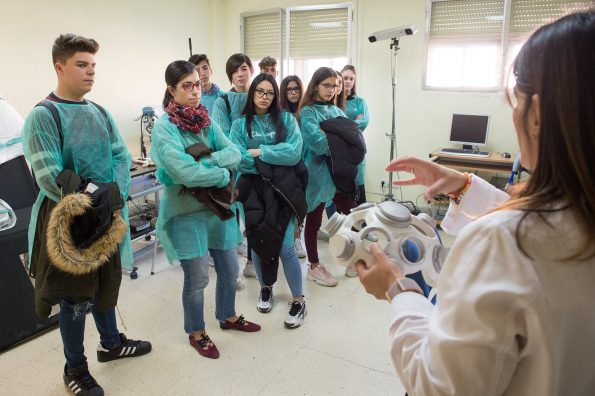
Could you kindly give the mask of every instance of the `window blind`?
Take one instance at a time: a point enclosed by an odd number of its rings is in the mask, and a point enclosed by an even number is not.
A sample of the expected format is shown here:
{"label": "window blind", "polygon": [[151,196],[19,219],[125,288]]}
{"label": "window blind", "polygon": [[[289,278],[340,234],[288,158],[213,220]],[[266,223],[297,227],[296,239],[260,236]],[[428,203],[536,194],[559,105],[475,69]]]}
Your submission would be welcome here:
{"label": "window blind", "polygon": [[436,1],[431,3],[430,38],[461,38],[484,37],[488,36],[493,37],[500,37],[502,32],[504,17],[504,0],[451,0],[447,1]]}
{"label": "window blind", "polygon": [[591,1],[577,0],[512,0],[511,8],[510,33],[513,36],[527,35],[534,31],[539,26],[552,22],[561,17],[570,13],[580,11],[586,11],[595,7],[595,2]]}
{"label": "window blind", "polygon": [[348,52],[349,18],[349,10],[346,6],[345,8],[336,8],[309,10],[289,10],[289,59],[303,59],[326,58],[342,56],[347,56]]}
{"label": "window blind", "polygon": [[243,17],[244,39],[244,53],[253,59],[261,59],[266,56],[272,56],[280,60],[281,52],[282,29],[281,16],[281,11],[269,13],[247,16]]}

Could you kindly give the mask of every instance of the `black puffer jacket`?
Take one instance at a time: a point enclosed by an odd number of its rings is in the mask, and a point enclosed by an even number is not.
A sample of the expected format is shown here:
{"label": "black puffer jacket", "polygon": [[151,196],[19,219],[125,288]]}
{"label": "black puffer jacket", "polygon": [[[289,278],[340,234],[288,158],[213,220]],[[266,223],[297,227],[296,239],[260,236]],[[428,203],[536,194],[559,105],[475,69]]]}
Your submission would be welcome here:
{"label": "black puffer jacket", "polygon": [[325,132],[328,141],[330,156],[327,157],[327,163],[334,183],[337,190],[352,197],[357,196],[358,189],[355,181],[358,171],[357,167],[364,159],[366,152],[366,147],[364,138],[356,123],[347,117],[342,116],[326,120],[320,123],[321,129]]}
{"label": "black puffer jacket", "polygon": [[293,166],[272,165],[255,158],[255,164],[260,174],[244,174],[240,176],[237,186],[239,190],[238,201],[242,202],[245,214],[247,239],[251,247],[265,263],[277,263],[279,258],[279,252],[281,248],[287,226],[292,216],[295,216],[299,224],[302,224],[307,212],[305,193],[308,180],[307,170],[302,161]]}

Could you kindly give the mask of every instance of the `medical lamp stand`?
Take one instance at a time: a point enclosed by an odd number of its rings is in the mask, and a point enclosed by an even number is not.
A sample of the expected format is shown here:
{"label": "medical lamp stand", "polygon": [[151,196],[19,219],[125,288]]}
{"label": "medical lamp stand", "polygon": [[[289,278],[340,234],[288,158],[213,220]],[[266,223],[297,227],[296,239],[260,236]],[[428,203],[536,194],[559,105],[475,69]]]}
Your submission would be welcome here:
{"label": "medical lamp stand", "polygon": [[[392,120],[391,133],[386,135],[390,140],[390,163],[394,159],[396,148],[396,86],[397,64],[397,52],[399,49],[399,39],[396,38],[391,39],[390,49],[393,50],[393,57],[391,57],[392,88]],[[389,171],[388,178],[388,193],[384,195],[383,201],[395,201],[393,193],[393,173]]]}

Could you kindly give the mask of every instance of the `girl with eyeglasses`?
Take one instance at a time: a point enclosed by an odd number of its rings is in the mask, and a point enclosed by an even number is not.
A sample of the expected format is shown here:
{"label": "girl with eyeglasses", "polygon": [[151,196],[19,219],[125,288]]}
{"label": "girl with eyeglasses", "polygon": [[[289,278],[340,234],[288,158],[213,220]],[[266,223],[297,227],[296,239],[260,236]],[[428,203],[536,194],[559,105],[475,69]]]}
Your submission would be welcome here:
{"label": "girl with eyeglasses", "polygon": [[[303,85],[301,79],[296,75],[290,75],[283,79],[280,85],[280,100],[279,100],[281,109],[289,112],[295,115],[298,109],[299,103],[302,97],[303,89]],[[294,244],[296,253],[299,258],[306,258],[306,253],[301,243],[301,235],[302,225],[295,227],[294,236]]]}
{"label": "girl with eyeglasses", "polygon": [[[206,332],[204,317],[204,291],[209,281],[209,252],[213,260],[217,277],[215,315],[222,329],[231,329],[247,332],[260,331],[260,326],[236,315],[235,309],[236,281],[239,271],[236,249],[239,231],[237,221],[233,218],[223,221],[203,203],[184,191],[184,187],[225,187],[229,185],[232,169],[236,168],[241,159],[241,153],[225,135],[216,123],[212,123],[205,107],[200,104],[201,90],[199,75],[194,64],[182,60],[172,62],[165,70],[166,89],[163,104],[166,113],[156,121],[152,135],[151,157],[157,165],[156,176],[164,186],[160,202],[157,232],[170,263],[180,261],[184,274],[184,284],[182,294],[184,318],[184,330],[188,335],[190,343],[202,357],[219,358],[219,351]],[[197,160],[187,152],[188,147],[200,145],[211,153]]]}
{"label": "girl with eyeglasses", "polygon": [[309,180],[306,196],[309,212],[306,218],[304,237],[308,259],[310,263],[306,279],[313,281],[322,286],[337,286],[337,280],[319,260],[317,246],[317,233],[320,228],[325,206],[334,201],[339,212],[346,214],[355,206],[355,202],[347,195],[337,191],[327,164],[326,158],[330,155],[327,138],[320,126],[320,122],[341,116],[345,117],[345,113],[333,103],[339,86],[336,71],[328,67],[321,67],[315,71],[301,100],[298,112],[298,117],[304,142],[303,158],[309,173]]}
{"label": "girl with eyeglasses", "polygon": [[522,47],[512,66],[514,86],[509,98],[523,166],[531,171],[531,177],[508,195],[475,175],[467,175],[423,159],[400,157],[387,166],[387,171],[405,171],[414,176],[396,180],[397,185],[423,185],[428,188],[424,195],[428,199],[441,191],[455,197],[441,225],[450,233],[458,233],[438,279],[438,305],[432,305],[413,284],[402,283],[402,274],[374,244],[371,249],[375,260],[369,268],[358,263],[358,274],[367,291],[380,299],[387,299],[391,305],[391,352],[396,372],[405,388],[413,395],[593,395],[595,390],[595,309],[595,227],[595,47],[595,11],[568,15],[536,30]]}
{"label": "girl with eyeglasses", "polygon": [[[295,117],[289,112],[281,111],[279,105],[279,92],[274,76],[264,73],[257,76],[252,83],[248,92],[248,99],[242,116],[233,123],[231,131],[231,139],[239,148],[242,154],[242,158],[239,168],[240,175],[237,185],[240,191],[239,199],[244,203],[247,236],[252,250],[252,257],[261,289],[257,306],[258,312],[269,313],[273,306],[273,286],[277,279],[278,263],[280,257],[293,299],[284,325],[288,328],[297,328],[303,323],[306,312],[306,306],[303,294],[301,269],[294,247],[293,235],[295,222],[302,223],[306,214],[305,191],[307,183],[307,172],[301,161],[302,137]],[[301,169],[303,178],[298,178],[296,171]]]}

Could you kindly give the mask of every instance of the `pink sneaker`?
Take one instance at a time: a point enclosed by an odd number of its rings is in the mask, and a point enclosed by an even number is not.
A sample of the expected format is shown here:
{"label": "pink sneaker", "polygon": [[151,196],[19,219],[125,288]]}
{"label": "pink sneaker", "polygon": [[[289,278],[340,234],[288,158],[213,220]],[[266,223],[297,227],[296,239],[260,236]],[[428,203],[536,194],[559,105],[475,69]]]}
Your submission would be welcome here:
{"label": "pink sneaker", "polygon": [[321,262],[315,269],[311,269],[311,263],[308,269],[307,275],[307,279],[314,281],[318,284],[323,286],[332,287],[337,285],[338,281],[328,270]]}

